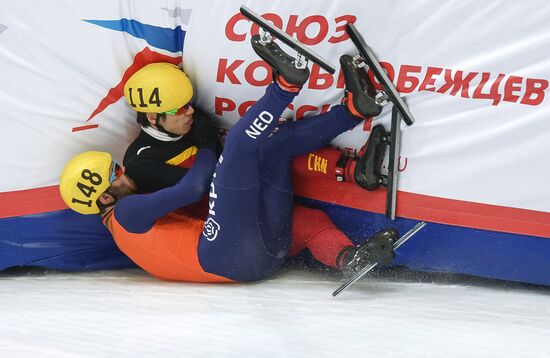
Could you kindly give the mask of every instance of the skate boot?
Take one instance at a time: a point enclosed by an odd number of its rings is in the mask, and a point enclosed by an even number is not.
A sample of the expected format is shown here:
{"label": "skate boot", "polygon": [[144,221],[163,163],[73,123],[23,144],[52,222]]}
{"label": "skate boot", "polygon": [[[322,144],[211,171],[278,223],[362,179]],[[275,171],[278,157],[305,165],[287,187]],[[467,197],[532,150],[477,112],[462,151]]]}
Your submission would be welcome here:
{"label": "skate boot", "polygon": [[383,184],[383,177],[381,173],[381,170],[388,143],[389,134],[382,125],[375,125],[372,129],[367,142],[360,150],[357,157],[355,169],[353,172],[354,177],[353,180],[356,184],[365,189],[370,191],[378,189]]}
{"label": "skate boot", "polygon": [[393,245],[398,239],[399,233],[394,229],[386,229],[376,233],[362,245],[357,247],[345,247],[339,254],[337,260],[337,267],[342,271],[346,273],[355,273],[367,266],[376,263],[382,266],[388,266],[393,262],[394,256]]}
{"label": "skate boot", "polygon": [[342,181],[354,183],[364,189],[372,191],[377,189],[384,184],[384,180],[386,176],[382,175],[381,170],[389,140],[390,133],[386,132],[383,126],[378,125],[372,128],[368,140],[355,157],[351,158],[345,153],[342,153],[336,165],[335,172],[337,181]]}
{"label": "skate boot", "polygon": [[367,71],[363,68],[357,65],[352,56],[348,55],[344,55],[340,57],[341,67],[344,75],[346,92],[342,101],[352,115],[361,118],[366,118],[378,116],[383,108],[375,102],[376,91],[372,82],[368,76]]}
{"label": "skate boot", "polygon": [[262,36],[258,35],[254,35],[251,40],[252,46],[254,50],[262,59],[268,63],[272,70],[274,79],[284,90],[297,93],[308,79],[310,74],[309,68],[306,66],[301,67],[299,64],[297,67],[296,59],[287,54],[272,40],[262,41]]}

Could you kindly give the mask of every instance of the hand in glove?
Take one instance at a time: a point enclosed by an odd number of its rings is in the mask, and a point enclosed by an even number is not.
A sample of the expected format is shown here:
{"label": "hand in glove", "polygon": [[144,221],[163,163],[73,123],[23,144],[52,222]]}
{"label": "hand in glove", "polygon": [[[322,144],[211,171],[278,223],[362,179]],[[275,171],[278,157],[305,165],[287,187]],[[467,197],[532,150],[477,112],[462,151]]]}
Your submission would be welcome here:
{"label": "hand in glove", "polygon": [[189,134],[194,143],[199,147],[199,149],[205,148],[209,148],[213,150],[218,154],[221,152],[221,146],[220,141],[218,136],[218,132],[217,128],[213,125],[211,120],[205,118],[204,116],[199,115],[194,117],[193,126]]}

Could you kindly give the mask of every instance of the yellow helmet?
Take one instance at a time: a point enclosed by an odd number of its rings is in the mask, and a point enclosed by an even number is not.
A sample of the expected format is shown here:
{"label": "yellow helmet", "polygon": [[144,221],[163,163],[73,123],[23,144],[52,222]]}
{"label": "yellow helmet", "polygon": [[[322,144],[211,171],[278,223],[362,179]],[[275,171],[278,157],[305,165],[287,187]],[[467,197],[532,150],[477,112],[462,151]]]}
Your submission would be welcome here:
{"label": "yellow helmet", "polygon": [[124,87],[124,95],[129,105],[135,110],[139,112],[144,112],[161,113],[176,110],[188,103],[191,99],[193,95],[193,88],[191,82],[186,74],[176,66],[169,63],[162,62],[147,65],[139,70],[129,78]]}
{"label": "yellow helmet", "polygon": [[99,209],[96,203],[97,198],[110,186],[110,180],[111,166],[113,163],[111,154],[106,152],[93,151],[89,151],[77,155],[66,164],[61,174],[59,187],[62,198],[68,207],[82,214],[95,214],[99,213]]}

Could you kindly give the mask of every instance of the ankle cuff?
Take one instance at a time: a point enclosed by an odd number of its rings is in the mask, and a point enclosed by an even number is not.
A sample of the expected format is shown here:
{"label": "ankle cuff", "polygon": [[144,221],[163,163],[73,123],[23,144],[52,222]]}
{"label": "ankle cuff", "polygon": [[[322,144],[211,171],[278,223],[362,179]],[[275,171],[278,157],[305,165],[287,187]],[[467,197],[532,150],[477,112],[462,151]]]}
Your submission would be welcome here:
{"label": "ankle cuff", "polygon": [[282,89],[288,92],[298,92],[301,90],[301,86],[298,86],[288,83],[281,75],[277,76],[275,81],[279,86]]}
{"label": "ankle cuff", "polygon": [[359,113],[357,109],[355,107],[353,103],[353,93],[348,91],[346,96],[343,98],[342,102],[346,107],[350,114],[358,119],[362,120],[366,118],[366,117]]}

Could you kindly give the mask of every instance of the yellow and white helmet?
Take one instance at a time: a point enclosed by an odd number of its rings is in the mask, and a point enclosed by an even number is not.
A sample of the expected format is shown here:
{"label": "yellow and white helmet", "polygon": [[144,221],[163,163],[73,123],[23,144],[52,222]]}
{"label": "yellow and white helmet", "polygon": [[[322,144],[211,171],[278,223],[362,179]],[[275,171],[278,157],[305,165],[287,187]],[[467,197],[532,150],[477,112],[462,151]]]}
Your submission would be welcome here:
{"label": "yellow and white helmet", "polygon": [[112,170],[115,166],[110,153],[97,151],[89,151],[80,154],[71,159],[65,166],[61,174],[59,187],[62,198],[68,207],[82,214],[99,214],[99,209],[96,203],[97,198],[110,186],[110,181]]}
{"label": "yellow and white helmet", "polygon": [[135,110],[139,112],[144,112],[159,113],[172,112],[189,103],[193,95],[193,88],[190,80],[186,74],[176,66],[165,62],[148,64],[131,76],[124,87],[124,95],[129,105]]}

